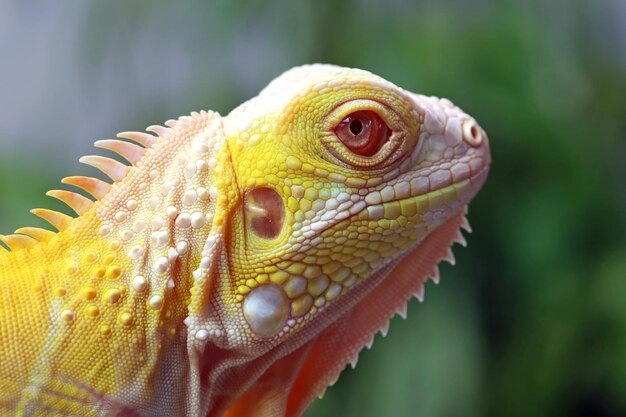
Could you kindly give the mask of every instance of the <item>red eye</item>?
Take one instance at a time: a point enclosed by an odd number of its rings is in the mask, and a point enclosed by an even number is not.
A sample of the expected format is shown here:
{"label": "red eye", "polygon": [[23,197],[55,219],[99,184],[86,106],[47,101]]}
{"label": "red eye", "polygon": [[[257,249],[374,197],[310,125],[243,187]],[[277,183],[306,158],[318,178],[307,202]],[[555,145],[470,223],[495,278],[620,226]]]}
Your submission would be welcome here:
{"label": "red eye", "polygon": [[335,129],[335,133],[341,142],[353,153],[361,156],[370,157],[376,154],[389,139],[391,135],[391,130],[375,112],[371,111],[358,111],[350,114],[339,123]]}

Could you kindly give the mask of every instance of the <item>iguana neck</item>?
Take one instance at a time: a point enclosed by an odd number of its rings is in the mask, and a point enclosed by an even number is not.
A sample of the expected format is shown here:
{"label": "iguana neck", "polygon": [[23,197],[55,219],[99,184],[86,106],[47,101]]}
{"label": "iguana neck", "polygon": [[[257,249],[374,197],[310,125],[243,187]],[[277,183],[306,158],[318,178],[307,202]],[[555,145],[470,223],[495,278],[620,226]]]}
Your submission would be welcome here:
{"label": "iguana neck", "polygon": [[[162,129],[156,142],[123,178],[113,184],[110,192],[48,241],[0,256],[0,276],[5,287],[1,292],[0,324],[2,328],[10,328],[14,315],[30,315],[38,328],[22,329],[33,349],[18,349],[19,343],[7,344],[17,348],[0,366],[0,375],[14,380],[18,370],[23,381],[54,377],[59,369],[78,369],[66,362],[89,363],[94,371],[87,380],[84,375],[63,375],[64,382],[79,380],[102,397],[115,396],[127,386],[134,386],[141,391],[157,390],[158,375],[166,366],[171,375],[173,362],[178,362],[180,377],[185,371],[182,361],[185,350],[187,329],[184,323],[194,283],[194,272],[201,267],[202,250],[213,226],[218,195],[219,175],[212,174],[222,149],[221,120],[216,113],[198,113]],[[67,350],[63,341],[73,340],[70,335],[80,333],[86,345]],[[110,366],[109,360],[118,361],[121,366]],[[10,331],[1,337],[15,337]],[[88,399],[93,393],[82,393]],[[28,401],[28,396],[23,396],[21,402]],[[166,391],[161,398],[168,400]]]}

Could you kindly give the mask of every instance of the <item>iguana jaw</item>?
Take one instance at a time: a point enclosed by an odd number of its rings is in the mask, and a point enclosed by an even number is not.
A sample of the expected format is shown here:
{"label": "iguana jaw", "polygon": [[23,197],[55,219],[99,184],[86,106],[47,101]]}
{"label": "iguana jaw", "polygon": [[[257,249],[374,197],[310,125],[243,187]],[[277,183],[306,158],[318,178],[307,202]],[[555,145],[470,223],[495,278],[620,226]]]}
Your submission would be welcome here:
{"label": "iguana jaw", "polygon": [[399,199],[383,200],[380,204],[369,205],[357,215],[362,219],[367,219],[373,221],[384,219],[395,220],[402,216],[406,217],[408,222],[416,222],[421,221],[426,230],[432,230],[456,213],[474,197],[486,179],[489,171],[489,167],[484,167],[480,171],[469,177],[449,185],[434,189],[425,193]]}

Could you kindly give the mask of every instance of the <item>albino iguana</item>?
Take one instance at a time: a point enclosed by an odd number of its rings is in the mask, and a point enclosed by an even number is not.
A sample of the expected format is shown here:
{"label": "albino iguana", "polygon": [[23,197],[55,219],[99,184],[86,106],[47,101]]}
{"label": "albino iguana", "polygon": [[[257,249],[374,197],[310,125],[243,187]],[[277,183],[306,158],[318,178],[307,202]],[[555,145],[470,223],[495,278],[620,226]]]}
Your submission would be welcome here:
{"label": "albino iguana", "polygon": [[65,202],[79,215],[75,218],[45,209],[32,210],[58,229],[57,233],[37,228],[23,228],[1,239],[9,249],[0,252],[0,416],[300,416],[315,397],[320,396],[395,313],[402,312],[410,296],[422,297],[425,279],[438,279],[437,262],[453,259],[449,248],[453,242],[464,242],[459,228],[468,227],[464,217],[466,206],[486,180],[490,158],[487,136],[474,119],[447,100],[409,93],[368,72],[326,65],[296,67],[276,79],[256,97],[226,115],[202,111],[146,129],[154,134],[127,132],[117,135],[124,140],[96,141],[96,146],[121,154],[131,166],[104,157],[88,155],[80,161],[100,169],[114,181],[110,184],[90,177],[67,177],[62,182],[81,188],[95,197],[94,201],[74,192],[54,190],[48,194]]}

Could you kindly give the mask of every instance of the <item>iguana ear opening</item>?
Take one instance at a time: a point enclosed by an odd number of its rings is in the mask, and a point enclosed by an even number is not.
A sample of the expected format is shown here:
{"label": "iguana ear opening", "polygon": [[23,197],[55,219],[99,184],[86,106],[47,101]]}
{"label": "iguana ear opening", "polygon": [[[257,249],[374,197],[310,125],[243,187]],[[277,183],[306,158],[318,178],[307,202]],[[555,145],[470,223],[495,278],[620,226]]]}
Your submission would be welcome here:
{"label": "iguana ear opening", "polygon": [[383,269],[368,279],[378,281],[379,285],[352,296],[360,299],[346,311],[334,317],[329,326],[293,351],[278,352],[286,349],[283,344],[257,360],[272,363],[251,388],[236,400],[224,415],[228,417],[263,416],[299,417],[316,396],[321,397],[328,386],[336,382],[342,369],[349,363],[355,365],[360,351],[366,346],[371,346],[376,332],[385,333],[390,319],[397,314],[404,314],[408,300],[414,296],[423,297],[424,284],[427,279],[439,277],[437,265],[440,261],[450,259],[450,245],[465,242],[459,228],[468,228],[463,210],[427,236],[422,243],[392,268]]}
{"label": "iguana ear opening", "polygon": [[279,236],[283,228],[285,221],[285,206],[282,198],[276,191],[271,188],[263,187],[259,187],[249,190],[246,194],[244,204],[245,208],[246,226],[257,236],[264,239],[274,239]]}

